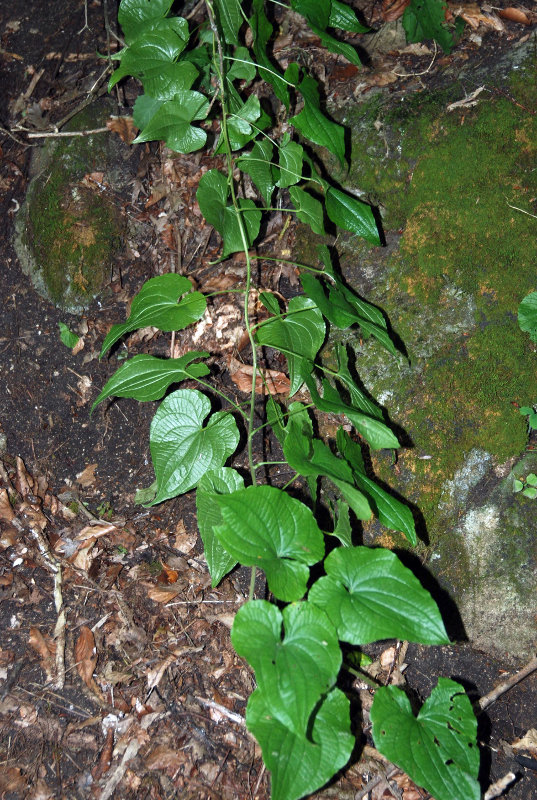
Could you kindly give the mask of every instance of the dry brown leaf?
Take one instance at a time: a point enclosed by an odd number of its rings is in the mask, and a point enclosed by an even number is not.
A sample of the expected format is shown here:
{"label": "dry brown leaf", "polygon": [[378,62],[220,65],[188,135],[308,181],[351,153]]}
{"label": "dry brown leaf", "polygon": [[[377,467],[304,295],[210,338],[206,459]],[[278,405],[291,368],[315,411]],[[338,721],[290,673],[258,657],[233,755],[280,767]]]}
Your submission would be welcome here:
{"label": "dry brown leaf", "polygon": [[93,689],[95,685],[93,679],[93,675],[97,662],[97,654],[94,636],[91,630],[88,626],[82,626],[75,646],[75,663],[79,674],[86,685]]}
{"label": "dry brown leaf", "polygon": [[26,497],[27,493],[34,494],[38,494],[38,484],[27,470],[22,459],[17,456],[16,461],[16,473],[15,486],[17,490],[22,497]]}
{"label": "dry brown leaf", "polygon": [[159,202],[160,200],[168,194],[169,188],[166,183],[160,183],[152,185],[151,190],[151,194],[149,198],[145,204],[145,209],[147,209]]}
{"label": "dry brown leaf", "polygon": [[129,145],[131,144],[136,137],[138,130],[138,128],[134,125],[132,117],[117,117],[113,116],[107,121],[106,125],[112,132],[117,133],[122,140]]}
{"label": "dry brown leaf", "polygon": [[0,772],[0,791],[3,796],[10,793],[21,797],[26,788],[27,783],[20,768],[12,767],[5,767]]}
{"label": "dry brown leaf", "polygon": [[157,745],[145,760],[146,767],[150,770],[168,770],[173,773],[175,772],[187,761],[188,757],[185,752],[176,748],[171,748],[164,745]]}
{"label": "dry brown leaf", "polygon": [[6,522],[10,523],[15,517],[15,513],[11,505],[8,493],[3,487],[0,491],[0,518]]}
{"label": "dry brown leaf", "polygon": [[97,765],[92,769],[92,776],[94,780],[99,780],[109,770],[112,758],[114,743],[114,727],[110,726],[106,732],[106,736],[105,743],[101,751]]}
{"label": "dry brown leaf", "polygon": [[105,188],[104,176],[104,172],[94,172],[85,174],[81,182],[85,186],[89,188],[94,190],[97,188],[101,189]]}
{"label": "dry brown leaf", "polygon": [[[263,394],[270,393],[271,395],[280,394],[288,394],[290,390],[290,382],[288,377],[282,372],[274,370],[265,369],[260,371],[263,373],[264,381],[259,373],[256,377],[256,381],[255,388],[256,394]],[[250,394],[252,382],[253,369],[251,365],[243,364],[236,359],[231,357],[228,362],[231,378],[240,391]]]}
{"label": "dry brown leaf", "polygon": [[182,519],[176,525],[174,533],[174,547],[178,550],[185,554],[189,554],[195,546],[198,538],[197,531],[192,525],[188,532]]}
{"label": "dry brown leaf", "polygon": [[80,484],[84,488],[88,487],[95,483],[96,478],[94,473],[97,467],[97,462],[89,465],[81,472],[76,475],[76,482]]}
{"label": "dry brown leaf", "polygon": [[178,578],[178,572],[167,565],[166,563],[162,562],[162,570],[157,579],[158,583],[166,585],[173,584],[177,582]]}
{"label": "dry brown leaf", "polygon": [[229,273],[222,273],[211,278],[205,279],[203,282],[203,292],[214,292],[226,290],[240,281],[241,277],[237,274],[231,272]]}
{"label": "dry brown leaf", "polygon": [[531,727],[523,737],[514,741],[511,746],[515,750],[525,750],[532,754],[532,756],[537,757],[537,729]]}
{"label": "dry brown leaf", "polygon": [[489,14],[483,13],[480,7],[477,3],[464,3],[460,4],[452,3],[448,4],[449,13],[455,17],[460,16],[474,31],[482,25],[483,27],[501,32],[505,32],[505,27],[501,20],[493,13]]}
{"label": "dry brown leaf", "polygon": [[72,349],[72,355],[76,355],[83,350],[85,345],[85,341],[84,337],[80,336],[77,341],[75,345]]}
{"label": "dry brown leaf", "polygon": [[10,525],[2,528],[0,532],[0,549],[6,549],[10,547],[14,546],[17,541],[18,537],[18,532],[16,528]]}
{"label": "dry brown leaf", "polygon": [[204,648],[183,647],[175,648],[169,656],[168,656],[153,669],[147,672],[148,692],[151,692],[159,684],[167,669],[182,656],[191,653],[199,653]]}
{"label": "dry brown leaf", "polygon": [[410,0],[385,0],[382,4],[382,11],[381,15],[383,20],[386,22],[394,21],[401,17],[406,7],[410,4]]}
{"label": "dry brown leaf", "polygon": [[47,677],[47,681],[51,681],[53,676],[54,664],[54,658],[56,650],[55,644],[49,636],[45,637],[38,628],[32,626],[30,628],[29,645],[41,656],[42,665]]}
{"label": "dry brown leaf", "polygon": [[19,514],[23,516],[25,521],[28,526],[32,526],[40,528],[43,531],[47,526],[48,522],[45,516],[38,507],[27,502],[22,502],[18,508]]}
{"label": "dry brown leaf", "polygon": [[95,524],[86,526],[80,530],[78,534],[74,537],[76,541],[83,542],[90,540],[95,540],[105,535],[114,533],[116,530],[116,526],[111,523],[99,522]]}
{"label": "dry brown leaf", "polygon": [[30,793],[27,796],[28,800],[53,800],[54,794],[42,778],[38,778]]}
{"label": "dry brown leaf", "polygon": [[512,7],[507,7],[509,8],[502,9],[498,11],[498,15],[502,18],[511,21],[522,24],[527,26],[531,24],[531,20],[527,14],[521,9]]}
{"label": "dry brown leaf", "polygon": [[166,586],[143,583],[143,584],[147,589],[147,596],[155,602],[164,604],[174,599],[179,594],[182,589],[182,586]]}

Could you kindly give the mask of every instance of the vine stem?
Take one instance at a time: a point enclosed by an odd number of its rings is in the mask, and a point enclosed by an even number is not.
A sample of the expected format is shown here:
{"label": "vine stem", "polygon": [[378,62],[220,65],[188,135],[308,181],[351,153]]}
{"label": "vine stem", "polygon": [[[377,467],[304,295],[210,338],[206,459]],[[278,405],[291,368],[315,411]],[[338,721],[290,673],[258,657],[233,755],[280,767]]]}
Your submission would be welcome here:
{"label": "vine stem", "polygon": [[[252,378],[248,419],[247,438],[247,453],[252,485],[256,485],[256,472],[253,454],[253,436],[255,413],[255,388],[258,369],[257,350],[250,321],[248,305],[252,281],[252,267],[249,252],[248,240],[240,207],[236,195],[233,179],[233,158],[228,135],[227,126],[228,109],[226,101],[224,77],[224,58],[220,36],[214,15],[214,11],[211,0],[205,0],[209,21],[214,37],[218,58],[215,68],[218,78],[222,111],[222,138],[224,142],[231,199],[237,219],[246,261],[246,276],[244,300],[244,315],[245,325],[252,352]],[[256,569],[254,565],[251,570],[251,574],[248,600],[253,600],[255,588]]]}

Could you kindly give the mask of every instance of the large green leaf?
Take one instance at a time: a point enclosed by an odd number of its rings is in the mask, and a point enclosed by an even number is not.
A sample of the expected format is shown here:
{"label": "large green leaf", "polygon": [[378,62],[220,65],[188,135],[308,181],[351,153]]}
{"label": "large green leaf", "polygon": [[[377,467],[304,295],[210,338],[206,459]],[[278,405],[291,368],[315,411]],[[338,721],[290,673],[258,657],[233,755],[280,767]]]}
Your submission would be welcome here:
{"label": "large green leaf", "polygon": [[[120,67],[112,74],[109,84],[109,89],[113,87],[120,79],[126,76],[134,76],[144,83],[145,90],[149,92],[148,85],[157,91],[160,85],[159,78],[159,72],[175,65],[176,60],[183,50],[188,40],[181,39],[173,29],[167,29],[151,31],[137,39],[128,47],[119,52],[115,58],[120,60]],[[163,85],[169,84],[169,76],[167,76]]]}
{"label": "large green leaf", "polygon": [[521,302],[518,309],[518,322],[522,331],[529,333],[531,340],[537,343],[537,292],[530,292]]}
{"label": "large green leaf", "polygon": [[326,697],[315,711],[310,722],[311,732],[297,735],[271,716],[270,706],[264,693],[258,688],[251,696],[248,703],[246,718],[247,727],[255,736],[261,747],[264,762],[271,773],[272,800],[298,800],[320,788],[349,761],[355,742],[350,730],[349,702],[343,693],[335,687]]}
{"label": "large green leaf", "polygon": [[399,500],[391,495],[363,473],[355,472],[355,480],[362,491],[368,498],[379,520],[388,528],[402,532],[414,547],[417,543],[414,518],[411,509]]}
{"label": "large green leaf", "polygon": [[[118,21],[123,31],[127,44],[130,44],[134,39],[162,23],[165,19],[171,7],[173,0],[121,0],[118,12]],[[188,25],[186,29],[188,39]]]}
{"label": "large green leaf", "polygon": [[356,66],[361,66],[361,61],[356,49],[348,43],[340,41],[326,31],[311,23],[310,24],[311,30],[315,33],[330,52],[343,55],[348,61]]}
{"label": "large green leaf", "polygon": [[339,160],[343,166],[345,162],[345,135],[344,128],[326,117],[321,110],[318,87],[316,81],[308,75],[304,75],[301,81],[297,81],[297,70],[296,65],[290,65],[284,76],[296,85],[304,100],[304,107],[300,113],[289,120],[290,124],[294,125],[303,135],[316,144],[328,148]]}
{"label": "large green leaf", "polygon": [[423,705],[417,717],[413,713],[409,700],[402,690],[394,686],[383,687],[377,690],[371,710],[372,732],[375,745],[382,754],[405,771],[418,785],[423,787],[438,800],[479,800],[481,793],[477,779],[479,768],[479,752],[476,741],[477,725],[470,701],[459,683],[445,678],[439,678],[437,686]]}
{"label": "large green leaf", "polygon": [[303,374],[306,368],[310,371],[309,365],[315,358],[325,338],[326,329],[322,314],[311,300],[303,296],[292,297],[289,303],[287,314],[284,319],[276,317],[270,319],[264,324],[258,327],[256,334],[256,339],[259,344],[272,347],[279,350],[285,354],[288,362],[291,386],[290,396],[297,392],[304,380]]}
{"label": "large green leaf", "polygon": [[249,174],[257,188],[263,197],[266,204],[269,205],[271,196],[276,184],[275,179],[275,167],[271,164],[274,144],[267,138],[255,143],[250,153],[238,158],[237,162],[241,170]]}
{"label": "large green leaf", "polygon": [[218,17],[224,38],[227,43],[237,45],[238,43],[238,32],[244,19],[241,12],[241,7],[240,0],[215,0],[215,6],[217,10]]}
{"label": "large green leaf", "polygon": [[228,572],[238,563],[220,544],[214,532],[215,527],[222,524],[222,518],[218,504],[215,500],[215,495],[226,494],[244,488],[243,478],[233,469],[226,467],[222,467],[205,473],[198,484],[196,494],[197,520],[200,533],[204,546],[204,551],[212,581],[212,586],[215,587]]}
{"label": "large green leaf", "polygon": [[[238,654],[245,658],[254,669],[257,685],[264,694],[273,716],[297,735],[302,735],[306,732],[311,714],[321,697],[334,686],[341,664],[341,652],[335,628],[321,609],[308,603],[297,603],[289,605],[281,612],[273,605],[261,599],[245,604],[236,615],[231,636],[233,645]],[[284,628],[284,637],[282,642],[282,623]]]}
{"label": "large green leaf", "polygon": [[[220,171],[212,169],[205,173],[200,180],[196,196],[202,213],[205,218],[222,236],[224,244],[222,257],[225,257],[231,253],[243,250],[245,245],[249,248],[253,243],[259,232],[261,217],[261,213],[250,199],[238,199],[239,211],[227,203],[229,195],[229,186],[226,178]],[[241,214],[246,243],[243,240],[238,215]]]}
{"label": "large green leaf", "polygon": [[324,554],[324,539],[311,511],[303,504],[276,487],[266,486],[252,486],[217,498],[224,524],[216,528],[215,532],[221,544],[236,560],[248,566],[257,566],[265,571],[269,588],[277,598],[288,602],[298,600],[304,595],[309,575],[309,566],[321,560]]}
{"label": "large green leaf", "polygon": [[350,231],[362,237],[374,245],[380,245],[380,238],[376,222],[371,207],[348,193],[343,192],[333,187],[327,189],[325,202],[327,214],[334,223],[345,230]]}
{"label": "large green leaf", "polygon": [[156,400],[161,398],[172,383],[178,383],[186,379],[200,377],[209,374],[209,368],[203,363],[191,364],[196,358],[207,358],[210,354],[206,352],[192,351],[178,358],[162,359],[146,354],[137,355],[123,364],[107,382],[92,406],[92,410],[107,397],[116,396],[133,398],[143,402]]}
{"label": "large green leaf", "polygon": [[201,148],[205,143],[207,136],[204,130],[191,124],[194,120],[200,120],[206,117],[209,107],[209,103],[203,94],[195,91],[185,90],[178,90],[172,99],[165,102],[161,105],[144,129],[133,142],[137,143],[156,140],[164,140],[169,148],[175,151],[183,153],[189,153]]}
{"label": "large green leaf", "polygon": [[[313,232],[319,235],[325,235],[323,220],[324,215],[322,203],[305,190],[297,186],[291,186],[289,189],[291,200],[296,210],[296,215],[301,222],[308,224]],[[315,300],[311,294],[304,290],[308,296]]]}
{"label": "large green leaf", "polygon": [[126,322],[114,325],[105,338],[100,355],[101,357],[126,333],[148,326],[154,326],[165,332],[181,330],[202,317],[206,307],[206,300],[201,293],[191,291],[192,285],[189,279],[174,273],[167,273],[148,280],[132,301],[130,314]]}
{"label": "large green leaf", "polygon": [[319,578],[309,591],[309,601],[317,605],[325,611],[336,628],[340,639],[355,645],[366,644],[380,639],[397,638],[425,644],[445,644],[449,641],[436,603],[410,570],[404,566],[393,552],[383,549],[374,549],[361,546],[334,550],[325,559],[324,565],[327,576]]}
{"label": "large green leaf", "polygon": [[221,467],[238,446],[239,434],[234,418],[227,412],[218,412],[212,415],[207,425],[203,428],[203,422],[210,412],[211,406],[209,399],[199,391],[179,389],[168,396],[161,404],[152,421],[150,431],[150,446],[157,484],[156,495],[150,506],[186,492],[195,487],[205,473],[209,470]]}

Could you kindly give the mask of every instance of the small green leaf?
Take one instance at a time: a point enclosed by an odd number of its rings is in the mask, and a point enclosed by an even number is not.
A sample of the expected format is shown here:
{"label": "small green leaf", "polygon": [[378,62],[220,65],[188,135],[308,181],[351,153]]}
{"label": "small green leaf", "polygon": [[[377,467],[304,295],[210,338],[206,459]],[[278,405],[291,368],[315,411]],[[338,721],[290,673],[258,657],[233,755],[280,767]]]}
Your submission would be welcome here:
{"label": "small green leaf", "polygon": [[369,643],[380,639],[399,638],[426,644],[445,644],[449,641],[436,603],[409,569],[404,566],[393,552],[383,549],[374,549],[361,546],[334,550],[326,558],[324,564],[327,576],[319,578],[309,591],[309,601],[322,608],[327,614],[336,628],[340,639],[355,645]]}
{"label": "small green leaf", "polygon": [[252,47],[257,63],[260,76],[271,85],[280,102],[289,108],[289,91],[286,83],[277,72],[273,63],[267,54],[267,46],[273,34],[273,27],[266,15],[264,5],[264,0],[252,0],[252,16],[249,21],[253,39]]}
{"label": "small green leaf", "polygon": [[534,412],[533,407],[525,406],[523,406],[519,408],[519,413],[524,416],[530,415]]}
{"label": "small green leaf", "polygon": [[279,163],[280,177],[276,184],[279,188],[286,188],[299,182],[302,178],[303,156],[303,150],[302,146],[293,141],[289,141],[279,148]]}
{"label": "small green leaf", "polygon": [[537,292],[531,292],[521,302],[518,309],[518,322],[522,331],[529,333],[530,337],[533,342],[537,342]]}
{"label": "small green leaf", "polygon": [[326,330],[322,314],[311,300],[303,296],[297,296],[290,299],[286,317],[282,319],[278,317],[272,318],[258,328],[256,332],[256,339],[259,344],[275,348],[281,351],[286,357],[288,362],[291,385],[290,392],[291,396],[296,393],[304,381],[303,372],[314,359],[324,341]]}
{"label": "small green leaf", "polygon": [[79,338],[76,334],[72,333],[66,324],[62,322],[59,322],[60,339],[63,344],[67,347],[71,349],[79,342]]}
{"label": "small green leaf", "polygon": [[[302,735],[306,732],[311,714],[320,698],[334,686],[341,664],[342,657],[335,629],[324,612],[317,607],[305,602],[289,605],[281,612],[273,605],[262,599],[246,603],[236,614],[231,636],[233,645],[238,654],[246,659],[255,671],[256,683],[265,696],[273,716],[295,734]],[[284,637],[282,642],[282,624],[284,629]]]}
{"label": "small green leaf", "polygon": [[265,571],[269,588],[276,597],[287,602],[298,600],[304,595],[309,575],[309,566],[321,560],[324,554],[323,536],[310,510],[303,504],[275,487],[261,485],[217,497],[224,522],[215,532],[221,544],[235,559],[248,566],[257,566]]}
{"label": "small green leaf", "polygon": [[372,513],[368,500],[363,493],[358,490],[350,483],[330,477],[330,480],[334,483],[357,517],[358,519],[365,520],[371,519]]}
{"label": "small green leaf", "polygon": [[262,196],[267,206],[270,202],[271,196],[276,184],[274,177],[274,173],[275,169],[271,163],[273,152],[273,143],[267,138],[255,143],[252,150],[249,154],[242,156],[237,159],[238,164],[241,170],[249,174]]}
{"label": "small green leaf", "polygon": [[447,26],[445,22],[445,15],[447,7],[445,0],[411,0],[410,5],[405,9],[402,21],[408,42],[412,43],[424,41],[431,38],[440,44],[445,53],[450,53],[455,43],[453,32]]}
{"label": "small green leaf", "polygon": [[[227,133],[230,146],[232,150],[238,150],[243,148],[257,135],[258,131],[250,125],[260,118],[261,113],[261,109],[258,97],[253,93],[234,113],[229,115],[227,122]],[[216,153],[225,152],[225,140],[222,134],[215,152]]]}
{"label": "small green leaf", "polygon": [[[323,221],[324,216],[322,203],[314,197],[308,192],[297,186],[291,186],[289,189],[291,200],[296,210],[296,215],[301,222],[308,224],[313,232],[319,235],[325,235],[325,231]],[[308,296],[313,296],[304,289]]]}
{"label": "small green leaf", "polygon": [[[316,144],[327,148],[338,158],[341,164],[345,165],[345,135],[344,128],[326,117],[321,110],[320,106],[319,91],[316,80],[305,74],[301,81],[296,85],[304,100],[304,107],[300,113],[289,120],[290,124],[294,125],[302,134]],[[294,77],[291,64],[285,74],[286,78]]]}
{"label": "small green leaf", "polygon": [[209,108],[209,103],[203,94],[188,90],[180,90],[174,94],[173,99],[164,102],[156,112],[147,125],[134,141],[134,143],[156,140],[164,140],[169,148],[175,151],[183,153],[189,153],[199,149],[204,146],[207,136],[202,128],[191,126],[192,121],[205,119]]}
{"label": "small green leaf", "polygon": [[520,492],[524,488],[524,484],[521,480],[517,479],[515,479],[513,485],[513,492],[516,493]]}
{"label": "small green leaf", "polygon": [[528,425],[531,430],[533,430],[537,429],[537,412],[534,412],[529,415],[528,420]]}
{"label": "small green leaf", "polygon": [[375,512],[382,524],[388,528],[402,532],[414,547],[417,543],[414,518],[411,509],[399,500],[391,495],[363,473],[355,472],[355,480],[362,491],[368,498]]}
{"label": "small green leaf", "polygon": [[186,492],[195,487],[207,471],[221,467],[238,446],[239,434],[234,418],[227,412],[218,412],[212,415],[207,425],[203,428],[203,421],[210,414],[211,402],[200,391],[179,389],[168,396],[161,404],[152,421],[150,431],[150,447],[157,483],[157,493],[152,505]]}
{"label": "small green leaf", "polygon": [[376,222],[371,207],[348,193],[343,192],[331,186],[326,193],[326,211],[330,219],[337,225],[362,237],[374,245],[380,245],[380,238]]}
{"label": "small green leaf", "polygon": [[329,23],[331,0],[291,0],[291,6],[293,10],[304,16],[309,23],[319,27],[324,30]]}
{"label": "small green leaf", "polygon": [[357,51],[353,46],[345,42],[341,42],[326,31],[313,24],[310,24],[311,30],[315,33],[330,52],[342,55],[351,63],[357,66],[361,66],[361,61]]}
{"label": "small green leaf", "polygon": [[360,23],[353,9],[348,5],[337,0],[332,0],[331,5],[329,21],[330,27],[341,29],[347,31],[358,33],[367,33],[370,29]]}
{"label": "small green leaf", "polygon": [[394,686],[383,687],[377,690],[371,710],[372,732],[375,745],[382,754],[405,771],[418,785],[424,788],[438,800],[479,800],[481,793],[477,777],[479,769],[479,752],[476,740],[477,724],[470,702],[461,685],[451,679],[439,678],[437,686],[423,705],[417,717],[413,714],[409,700],[401,689]]}
{"label": "small green leaf", "polygon": [[224,241],[222,257],[225,257],[231,253],[243,250],[245,244],[242,237],[238,214],[241,214],[246,242],[246,246],[250,247],[258,234],[261,220],[261,213],[250,199],[238,199],[239,212],[231,205],[227,205],[229,190],[227,179],[220,171],[212,169],[205,173],[200,180],[196,196],[204,218],[220,233]]}
{"label": "small green leaf", "polygon": [[166,94],[173,83],[175,74],[181,81],[180,72],[175,69],[178,65],[176,60],[183,50],[187,42],[178,36],[174,30],[170,29],[152,30],[137,39],[128,47],[119,52],[114,58],[121,60],[120,66],[112,75],[109,82],[109,90],[123,77],[132,76],[143,82],[146,92],[159,99],[165,99],[159,95],[161,88]]}
{"label": "small green leaf", "polygon": [[238,33],[244,19],[241,12],[240,0],[215,0],[215,6],[222,31],[226,43],[234,45],[238,45]]}
{"label": "small green leaf", "polygon": [[352,547],[352,530],[350,522],[349,509],[348,504],[341,500],[338,500],[336,506],[337,522],[331,535],[336,537],[344,547]]}
{"label": "small green leaf", "polygon": [[131,0],[121,0],[118,12],[118,21],[124,33],[126,41],[129,43],[138,36],[151,29],[154,25],[158,25],[161,21],[165,19],[171,7],[173,0]]}
{"label": "small green leaf", "polygon": [[230,60],[231,66],[226,75],[227,80],[244,80],[250,82],[255,79],[257,72],[256,67],[251,58],[248,48],[240,46],[235,48],[233,55]]}
{"label": "small green leaf", "polygon": [[523,489],[522,494],[524,496],[530,499],[535,499],[537,496],[537,488],[536,488],[530,487],[532,488],[527,488]]}
{"label": "small green leaf", "polygon": [[271,800],[297,800],[316,791],[348,762],[356,741],[350,731],[350,704],[344,693],[335,687],[326,697],[312,715],[307,733],[296,735],[272,716],[269,702],[264,692],[258,689],[251,695],[248,704],[246,718],[247,727],[256,738],[262,749],[264,763],[271,772]]}
{"label": "small green leaf", "polygon": [[273,293],[269,292],[259,292],[259,299],[263,306],[273,314],[277,316],[280,312],[280,308],[279,303],[277,297]]}
{"label": "small green leaf", "polygon": [[206,472],[197,485],[196,499],[197,517],[199,530],[204,546],[204,551],[212,581],[212,586],[216,587],[223,577],[235,567],[237,562],[220,544],[214,532],[215,527],[221,525],[223,521],[218,504],[215,499],[215,495],[227,494],[244,488],[244,480],[234,469],[224,467]]}
{"label": "small green leaf", "polygon": [[137,355],[123,364],[107,382],[92,406],[92,410],[107,397],[114,396],[133,398],[142,402],[153,401],[161,398],[172,383],[178,383],[186,379],[200,377],[209,374],[209,369],[204,363],[191,364],[195,359],[209,357],[209,352],[193,351],[175,359],[162,359],[146,354]]}
{"label": "small green leaf", "polygon": [[148,280],[132,301],[130,315],[126,322],[114,325],[104,340],[100,356],[101,357],[126,333],[148,326],[154,326],[165,332],[181,330],[202,317],[206,307],[206,300],[201,293],[191,291],[192,285],[189,279],[174,273],[167,273]]}
{"label": "small green leaf", "polygon": [[533,487],[537,487],[537,476],[535,473],[531,473],[527,475],[525,480],[527,484]]}

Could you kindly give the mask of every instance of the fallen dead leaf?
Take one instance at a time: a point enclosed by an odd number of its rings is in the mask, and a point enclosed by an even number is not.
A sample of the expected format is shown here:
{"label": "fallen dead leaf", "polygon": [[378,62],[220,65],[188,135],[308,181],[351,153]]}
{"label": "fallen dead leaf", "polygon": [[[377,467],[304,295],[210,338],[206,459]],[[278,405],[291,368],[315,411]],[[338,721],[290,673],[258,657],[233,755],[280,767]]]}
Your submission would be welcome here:
{"label": "fallen dead leaf", "polygon": [[49,636],[45,637],[38,628],[34,626],[30,627],[29,645],[38,653],[41,658],[42,666],[47,677],[47,681],[51,681],[53,676],[54,664],[54,658],[56,650],[55,644]]}
{"label": "fallen dead leaf", "polygon": [[11,793],[18,796],[21,796],[26,788],[27,782],[20,768],[12,767],[5,767],[0,772],[0,791],[3,796]]}
{"label": "fallen dead leaf", "polygon": [[84,488],[90,486],[95,483],[96,478],[94,473],[98,465],[95,463],[89,465],[81,472],[76,475],[76,482],[80,484]]}
{"label": "fallen dead leaf", "polygon": [[188,755],[183,751],[176,748],[171,748],[165,745],[157,745],[145,760],[146,767],[151,770],[168,770],[172,773],[176,772],[188,759]]}
{"label": "fallen dead leaf", "polygon": [[[262,371],[263,379],[259,373],[256,377],[255,388],[256,394],[288,394],[290,390],[290,382],[288,377],[283,372],[266,369]],[[253,370],[252,366],[247,364],[243,364],[233,357],[229,357],[228,366],[232,380],[240,391],[248,394],[251,390]]]}
{"label": "fallen dead leaf", "polygon": [[509,8],[502,9],[498,11],[498,15],[503,19],[505,19],[528,26],[528,25],[532,24],[532,21],[527,13],[521,9],[512,7],[507,7]]}
{"label": "fallen dead leaf", "polygon": [[52,800],[54,794],[42,778],[38,778],[34,786],[29,795],[27,794],[28,800]]}
{"label": "fallen dead leaf", "polygon": [[10,523],[15,517],[15,513],[11,505],[8,494],[6,489],[2,488],[0,491],[0,518],[6,522]]}
{"label": "fallen dead leaf", "polygon": [[93,675],[97,662],[97,654],[94,636],[90,628],[86,626],[82,626],[75,646],[75,662],[79,675],[87,686],[93,689],[94,685]]}
{"label": "fallen dead leaf", "polygon": [[461,17],[469,26],[475,30],[482,26],[485,28],[494,30],[498,32],[504,32],[506,27],[494,12],[488,13],[484,13],[481,8],[477,3],[465,3],[459,4],[453,3],[449,3],[445,14],[454,17]]}
{"label": "fallen dead leaf", "polygon": [[197,532],[192,526],[188,532],[182,519],[176,525],[174,533],[174,547],[178,550],[185,554],[190,553],[196,544],[198,536]]}
{"label": "fallen dead leaf", "polygon": [[157,579],[158,583],[162,584],[167,585],[173,584],[177,582],[179,576],[178,572],[167,565],[166,563],[162,562],[162,570]]}
{"label": "fallen dead leaf", "polygon": [[410,0],[385,0],[382,4],[382,11],[381,15],[383,20],[386,22],[390,22],[395,20],[402,16],[403,12],[410,3]]}
{"label": "fallen dead leaf", "polygon": [[523,737],[514,741],[511,746],[515,750],[525,750],[532,754],[532,756],[537,757],[537,729],[531,727]]}
{"label": "fallen dead leaf", "polygon": [[118,134],[119,136],[126,144],[130,145],[136,137],[138,130],[138,128],[134,125],[132,117],[116,117],[112,116],[106,123],[106,127],[113,132]]}
{"label": "fallen dead leaf", "polygon": [[166,586],[142,583],[146,588],[148,597],[155,602],[164,604],[174,599],[182,590],[183,586]]}

